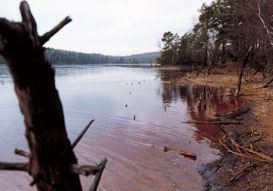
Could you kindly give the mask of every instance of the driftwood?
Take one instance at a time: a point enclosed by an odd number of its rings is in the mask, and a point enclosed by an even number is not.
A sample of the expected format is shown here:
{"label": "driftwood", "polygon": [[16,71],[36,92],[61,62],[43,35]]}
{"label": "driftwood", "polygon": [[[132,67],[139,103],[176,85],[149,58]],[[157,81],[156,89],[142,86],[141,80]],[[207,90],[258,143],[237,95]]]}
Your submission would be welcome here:
{"label": "driftwood", "polygon": [[194,159],[198,158],[197,157],[197,155],[193,153],[182,151],[169,148],[165,146],[164,145],[164,150],[165,152],[169,151],[178,153],[184,156],[193,158]]}
{"label": "driftwood", "polygon": [[129,141],[136,144],[139,144],[145,146],[152,147],[165,152],[169,152],[168,151],[177,153],[184,156],[189,157],[192,159],[195,159],[193,160],[197,159],[197,155],[193,153],[183,151],[179,150],[172,149],[166,146],[159,146],[154,144],[146,143],[135,141]]}
{"label": "driftwood", "polygon": [[[45,59],[43,46],[50,38],[72,20],[68,16],[50,31],[41,36],[38,35],[36,22],[26,1],[22,1],[20,5],[20,10],[22,18],[22,22],[12,22],[0,17],[0,53],[6,61],[14,82],[14,88],[19,101],[19,105],[24,118],[26,137],[28,143],[30,154],[16,150],[16,153],[29,159],[28,163],[0,163],[0,169],[5,170],[20,170],[27,171],[33,178],[31,185],[35,185],[39,191],[57,191],[61,190],[70,191],[82,191],[79,175],[71,170],[71,166],[77,165],[77,159],[74,152],[66,131],[62,105],[55,85],[54,72],[49,62]],[[104,169],[100,168],[100,176]],[[102,164],[105,166],[107,160]]]}

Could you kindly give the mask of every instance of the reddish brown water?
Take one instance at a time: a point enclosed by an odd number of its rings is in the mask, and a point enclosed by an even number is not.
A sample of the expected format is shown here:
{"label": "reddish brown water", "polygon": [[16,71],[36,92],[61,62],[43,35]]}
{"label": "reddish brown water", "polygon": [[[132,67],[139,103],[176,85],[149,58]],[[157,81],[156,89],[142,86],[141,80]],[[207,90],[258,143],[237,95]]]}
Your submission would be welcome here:
{"label": "reddish brown water", "polygon": [[[202,164],[213,161],[219,157],[218,150],[211,148],[211,144],[223,135],[217,126],[182,123],[191,120],[205,120],[206,116],[225,111],[237,107],[236,102],[230,97],[221,95],[221,89],[207,87],[189,86],[179,86],[166,83],[160,79],[166,75],[177,75],[178,71],[164,71],[146,67],[111,66],[92,66],[88,65],[76,66],[57,66],[57,84],[63,104],[68,132],[71,140],[75,139],[83,127],[87,124],[90,119],[95,118],[96,120],[85,136],[75,149],[80,164],[96,164],[103,158],[107,156],[108,162],[99,187],[100,191],[173,191],[184,190],[191,191],[202,190],[202,181],[198,171]],[[15,147],[27,150],[24,134],[23,120],[18,108],[18,104],[13,91],[11,79],[5,67],[1,66],[0,79],[0,114],[0,161],[26,161],[12,153]],[[36,190],[29,187],[30,178],[23,173],[19,173],[0,171],[0,189],[9,191],[16,190]],[[176,153],[162,151],[163,145],[174,149],[191,152],[197,154],[197,160],[192,160]],[[84,190],[88,190],[91,183],[91,177],[81,177]],[[156,149],[151,145],[156,145]]]}

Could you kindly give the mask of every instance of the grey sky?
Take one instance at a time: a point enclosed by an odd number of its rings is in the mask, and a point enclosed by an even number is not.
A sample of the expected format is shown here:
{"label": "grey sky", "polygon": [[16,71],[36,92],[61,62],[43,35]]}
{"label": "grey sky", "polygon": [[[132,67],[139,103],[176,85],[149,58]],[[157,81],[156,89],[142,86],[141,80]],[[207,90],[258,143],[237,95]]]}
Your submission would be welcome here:
{"label": "grey sky", "polygon": [[[63,29],[45,45],[49,47],[92,53],[100,53],[114,55],[124,55],[155,51],[159,50],[157,45],[163,33],[169,30],[180,35],[190,30],[197,20],[198,14],[198,10],[204,2],[209,4],[212,0],[45,0],[29,0],[30,7],[37,21],[39,33],[42,34],[53,27],[68,14],[74,20]],[[11,20],[17,21],[21,19],[19,13],[19,6],[20,0],[0,0],[0,17],[5,17]]]}

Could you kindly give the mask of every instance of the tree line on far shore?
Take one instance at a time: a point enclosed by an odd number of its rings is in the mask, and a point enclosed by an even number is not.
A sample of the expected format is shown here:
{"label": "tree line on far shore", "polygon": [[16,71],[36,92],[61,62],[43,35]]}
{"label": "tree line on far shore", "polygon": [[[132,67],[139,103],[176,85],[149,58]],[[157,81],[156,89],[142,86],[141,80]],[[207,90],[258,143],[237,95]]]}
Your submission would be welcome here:
{"label": "tree line on far shore", "polygon": [[[84,53],[72,51],[61,50],[59,49],[47,48],[45,52],[45,55],[47,59],[50,63],[57,64],[98,64],[119,63],[135,63],[133,64],[142,63],[154,63],[156,62],[156,58],[159,56],[159,52],[153,52],[140,54],[136,54],[127,56],[110,56],[101,54],[89,53]],[[4,60],[0,55],[0,64],[4,64]]]}
{"label": "tree line on far shore", "polygon": [[163,34],[162,41],[163,45],[160,56],[157,60],[160,64],[181,65],[187,65],[208,68],[229,62],[235,63],[243,63],[249,50],[251,50],[248,62],[249,66],[255,68],[256,70],[273,74],[273,0],[250,0],[246,1],[242,0],[213,0],[210,5],[203,4],[199,11],[200,13],[198,23],[196,23],[191,31],[180,36],[169,31]]}

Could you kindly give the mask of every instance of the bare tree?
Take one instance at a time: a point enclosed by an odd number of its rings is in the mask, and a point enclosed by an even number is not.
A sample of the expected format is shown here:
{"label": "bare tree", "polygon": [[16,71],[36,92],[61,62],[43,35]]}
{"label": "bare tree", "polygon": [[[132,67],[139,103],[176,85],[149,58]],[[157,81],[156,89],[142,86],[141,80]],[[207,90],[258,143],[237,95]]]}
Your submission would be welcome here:
{"label": "bare tree", "polygon": [[[0,17],[0,53],[5,59],[12,75],[21,111],[24,116],[24,120],[26,131],[26,137],[29,147],[30,153],[17,151],[16,153],[29,158],[28,163],[0,163],[0,169],[5,170],[16,170],[27,171],[33,178],[31,185],[36,185],[39,191],[81,191],[82,189],[78,174],[92,174],[96,175],[95,181],[90,190],[96,190],[98,183],[107,160],[103,160],[98,166],[81,166],[77,164],[77,159],[73,151],[73,148],[79,140],[72,146],[66,132],[62,106],[58,92],[55,86],[54,71],[49,62],[45,59],[43,45],[64,26],[72,20],[67,16],[63,21],[50,31],[41,36],[38,35],[36,23],[34,18],[26,1],[22,1],[20,5],[20,10],[22,18],[22,22],[12,22]],[[86,131],[93,121],[88,124],[85,130]]]}

